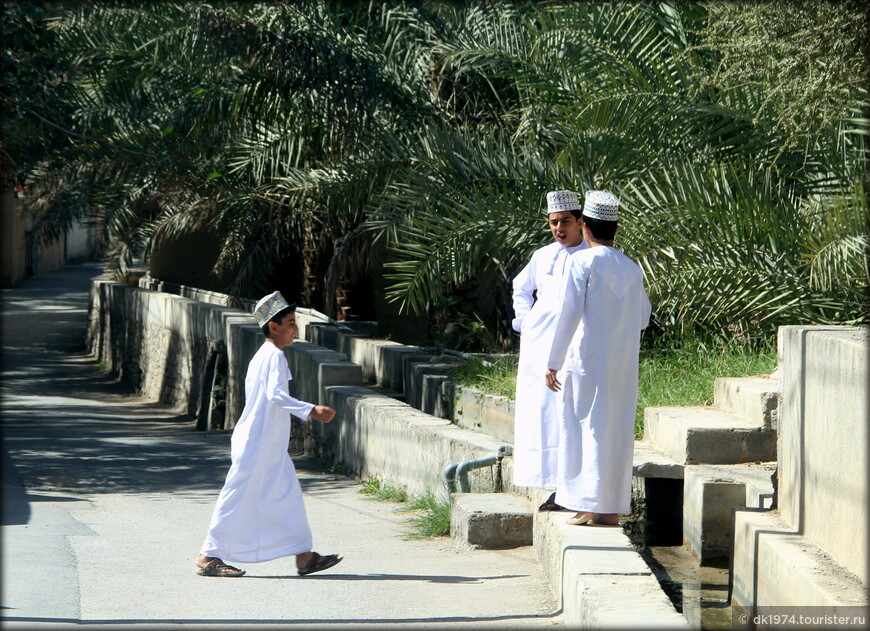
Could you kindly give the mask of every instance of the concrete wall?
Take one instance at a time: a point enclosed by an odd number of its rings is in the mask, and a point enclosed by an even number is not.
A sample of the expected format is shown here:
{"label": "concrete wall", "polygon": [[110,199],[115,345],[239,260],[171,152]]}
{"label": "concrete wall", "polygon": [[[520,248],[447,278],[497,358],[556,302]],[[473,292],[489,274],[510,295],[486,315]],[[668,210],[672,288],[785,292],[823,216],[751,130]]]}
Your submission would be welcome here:
{"label": "concrete wall", "polygon": [[778,506],[782,519],[825,551],[836,561],[867,582],[868,574],[868,479],[868,331],[849,327],[807,327],[787,326],[780,329],[779,346],[781,355],[783,398],[778,447]]}
{"label": "concrete wall", "polygon": [[[330,405],[338,411],[331,424],[294,422],[292,442],[304,450],[362,477],[375,477],[393,486],[405,487],[412,497],[432,491],[442,500],[448,498],[442,474],[448,464],[495,454],[503,441],[458,427],[451,422],[416,410],[404,402],[363,387],[363,367],[348,360],[347,354],[300,340],[285,350],[293,377],[290,392],[302,400]],[[99,278],[93,281],[90,297],[89,345],[95,356],[145,399],[176,406],[180,412],[195,414],[204,388],[210,387],[202,380],[211,343],[219,341],[226,346],[228,387],[226,409],[227,428],[232,426],[244,407],[244,378],[248,362],[264,340],[252,316],[245,311]],[[471,471],[469,480],[474,491],[490,491],[513,476],[509,457],[499,464]],[[403,388],[405,376],[414,374],[407,359],[417,354],[413,347],[410,352],[389,352],[380,357],[384,376]],[[305,326],[317,330],[310,315],[305,317]]]}
{"label": "concrete wall", "polygon": [[0,247],[0,287],[11,287],[25,275],[25,222],[23,205],[14,190],[1,190],[0,195]]}

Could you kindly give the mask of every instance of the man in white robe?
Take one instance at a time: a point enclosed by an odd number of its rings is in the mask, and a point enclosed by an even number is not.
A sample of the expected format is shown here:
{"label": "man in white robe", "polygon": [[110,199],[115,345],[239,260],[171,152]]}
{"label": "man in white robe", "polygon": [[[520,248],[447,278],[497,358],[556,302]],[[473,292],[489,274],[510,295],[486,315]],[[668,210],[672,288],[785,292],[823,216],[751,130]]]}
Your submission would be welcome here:
{"label": "man in white robe", "polygon": [[561,428],[555,502],[576,512],[567,523],[618,525],[619,514],[629,513],[637,395],[640,336],[649,321],[651,308],[643,283],[643,275],[639,266],[613,246],[617,223],[619,202],[612,194],[602,191],[588,191],[584,205],[582,229],[587,248],[574,256],[563,283],[562,302],[548,354],[548,369],[542,379],[552,391],[560,393]]}
{"label": "man in white robe", "polygon": [[[563,274],[572,255],[585,247],[580,228],[581,208],[577,194],[573,191],[560,190],[547,193],[547,218],[554,242],[535,251],[529,262],[513,280],[513,307],[516,314],[511,326],[521,335],[515,401],[514,450],[514,485],[524,487],[555,488],[557,465],[559,432],[557,398],[542,381],[541,376],[546,369],[547,353],[552,341],[561,298],[559,291]],[[539,510],[560,510],[552,495],[540,506]]]}
{"label": "man in white robe", "polygon": [[208,533],[196,562],[197,573],[204,576],[234,577],[243,576],[245,572],[223,562],[261,562],[295,554],[298,574],[305,575],[332,567],[343,559],[337,555],[322,556],[312,550],[312,537],[305,511],[301,488],[288,450],[291,428],[291,414],[303,420],[331,421],[336,413],[332,408],[300,401],[289,394],[288,385],[291,375],[283,349],[293,343],[298,331],[295,319],[295,307],[287,303],[278,291],[260,300],[253,313],[267,338],[249,363],[245,381],[246,405],[233,431],[231,443],[231,466],[216,504]]}

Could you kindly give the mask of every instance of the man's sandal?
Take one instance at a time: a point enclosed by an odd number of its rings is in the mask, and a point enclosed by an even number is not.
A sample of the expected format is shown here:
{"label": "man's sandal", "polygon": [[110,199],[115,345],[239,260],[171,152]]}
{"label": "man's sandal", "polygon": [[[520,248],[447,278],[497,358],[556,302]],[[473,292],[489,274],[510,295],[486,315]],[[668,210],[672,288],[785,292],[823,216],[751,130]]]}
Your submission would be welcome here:
{"label": "man's sandal", "polygon": [[202,567],[197,566],[196,573],[202,576],[225,577],[239,577],[244,576],[246,572],[237,568],[226,564],[220,559],[217,558],[210,561],[206,566]]}
{"label": "man's sandal", "polygon": [[546,501],[541,504],[538,508],[539,512],[553,511],[557,511],[564,510],[564,507],[558,505],[555,501],[555,492],[553,492]]}
{"label": "man's sandal", "polygon": [[305,567],[298,569],[298,574],[302,576],[327,569],[332,567],[339,563],[344,558],[336,554],[324,556],[312,551],[312,556],[308,563]]}

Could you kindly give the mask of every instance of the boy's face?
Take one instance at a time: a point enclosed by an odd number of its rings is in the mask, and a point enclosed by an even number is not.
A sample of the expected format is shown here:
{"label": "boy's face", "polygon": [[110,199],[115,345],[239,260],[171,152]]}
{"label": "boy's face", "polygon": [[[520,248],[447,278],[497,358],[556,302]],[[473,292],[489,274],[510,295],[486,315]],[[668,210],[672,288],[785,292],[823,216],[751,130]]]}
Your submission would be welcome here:
{"label": "boy's face", "polygon": [[280,323],[272,322],[269,323],[270,333],[270,339],[280,350],[292,344],[299,331],[296,321],[296,316],[295,312],[291,312],[283,317]]}
{"label": "boy's face", "polygon": [[551,232],[555,240],[563,246],[568,247],[576,246],[580,244],[582,240],[581,223],[580,219],[575,218],[571,211],[562,211],[548,214],[548,221]]}

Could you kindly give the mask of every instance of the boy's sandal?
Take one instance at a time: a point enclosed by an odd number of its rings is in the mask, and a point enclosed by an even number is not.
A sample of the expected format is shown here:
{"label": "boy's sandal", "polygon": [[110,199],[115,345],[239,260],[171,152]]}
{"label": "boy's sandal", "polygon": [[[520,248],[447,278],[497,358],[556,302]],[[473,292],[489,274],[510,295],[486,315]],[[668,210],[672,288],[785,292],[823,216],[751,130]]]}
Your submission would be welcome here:
{"label": "boy's sandal", "polygon": [[212,559],[206,566],[202,567],[197,566],[196,571],[197,574],[203,576],[228,577],[239,577],[244,576],[246,572],[237,568],[226,564],[220,559]]}
{"label": "boy's sandal", "polygon": [[339,563],[344,558],[336,554],[324,556],[312,551],[312,556],[308,563],[304,568],[298,569],[298,574],[302,576],[327,569],[332,567]]}

